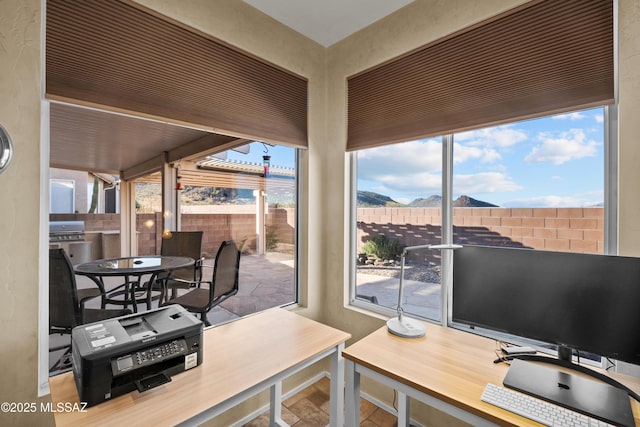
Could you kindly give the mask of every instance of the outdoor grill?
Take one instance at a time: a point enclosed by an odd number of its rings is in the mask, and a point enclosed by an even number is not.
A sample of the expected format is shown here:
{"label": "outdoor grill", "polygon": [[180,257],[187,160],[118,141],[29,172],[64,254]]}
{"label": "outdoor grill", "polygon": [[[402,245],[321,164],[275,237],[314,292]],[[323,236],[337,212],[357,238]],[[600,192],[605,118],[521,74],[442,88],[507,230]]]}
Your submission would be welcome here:
{"label": "outdoor grill", "polygon": [[71,242],[84,241],[84,221],[58,221],[49,223],[49,243],[64,242]]}
{"label": "outdoor grill", "polygon": [[74,266],[91,260],[91,242],[85,241],[85,226],[84,221],[53,221],[49,223],[49,245],[50,249],[61,248],[68,254]]}

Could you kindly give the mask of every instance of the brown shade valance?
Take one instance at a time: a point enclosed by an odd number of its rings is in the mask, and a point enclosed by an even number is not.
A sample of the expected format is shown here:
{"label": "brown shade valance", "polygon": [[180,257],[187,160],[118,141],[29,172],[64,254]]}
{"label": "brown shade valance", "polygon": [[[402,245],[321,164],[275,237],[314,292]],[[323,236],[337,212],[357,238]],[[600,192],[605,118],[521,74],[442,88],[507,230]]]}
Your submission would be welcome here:
{"label": "brown shade valance", "polygon": [[62,0],[48,0],[46,7],[46,94],[48,98],[96,105],[201,126],[219,133],[286,144],[301,147],[307,147],[307,80],[265,62],[210,37],[163,18],[126,2],[95,0],[72,1]]}
{"label": "brown shade valance", "polygon": [[548,0],[528,4],[469,29],[435,42],[409,54],[348,78],[348,151],[438,135],[528,118],[614,103],[614,87],[613,4],[611,0]]}

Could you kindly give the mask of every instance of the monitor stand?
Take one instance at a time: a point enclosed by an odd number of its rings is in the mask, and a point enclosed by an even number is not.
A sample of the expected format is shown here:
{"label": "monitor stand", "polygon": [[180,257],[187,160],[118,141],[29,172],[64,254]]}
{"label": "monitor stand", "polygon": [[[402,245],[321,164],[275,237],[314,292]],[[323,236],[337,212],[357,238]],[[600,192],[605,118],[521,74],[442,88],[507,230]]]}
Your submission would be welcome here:
{"label": "monitor stand", "polygon": [[622,389],[613,386],[531,362],[518,359],[513,359],[503,382],[504,386],[508,387],[601,420],[616,425],[628,427],[636,427],[632,412],[628,393]]}

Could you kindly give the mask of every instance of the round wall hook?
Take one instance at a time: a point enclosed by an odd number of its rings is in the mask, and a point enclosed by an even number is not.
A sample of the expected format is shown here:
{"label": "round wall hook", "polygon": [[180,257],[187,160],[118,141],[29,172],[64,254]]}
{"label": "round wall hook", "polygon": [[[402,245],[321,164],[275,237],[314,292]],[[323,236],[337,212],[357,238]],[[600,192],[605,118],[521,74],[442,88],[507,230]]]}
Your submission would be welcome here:
{"label": "round wall hook", "polygon": [[13,155],[13,148],[12,143],[10,137],[8,133],[2,125],[0,125],[0,174],[7,169],[9,165]]}

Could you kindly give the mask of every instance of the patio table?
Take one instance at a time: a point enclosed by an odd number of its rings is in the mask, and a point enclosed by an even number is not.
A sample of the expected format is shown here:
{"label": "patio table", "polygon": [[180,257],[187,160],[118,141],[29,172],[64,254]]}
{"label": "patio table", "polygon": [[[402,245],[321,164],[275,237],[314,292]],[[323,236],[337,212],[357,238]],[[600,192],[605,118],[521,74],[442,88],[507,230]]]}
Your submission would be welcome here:
{"label": "patio table", "polygon": [[[104,297],[101,303],[102,309],[107,304],[123,305],[125,309],[131,303],[134,312],[137,312],[137,302],[146,301],[148,310],[151,309],[152,297],[152,288],[160,272],[170,272],[176,269],[193,266],[195,262],[194,258],[173,256],[153,256],[142,256],[101,259],[81,264],[75,266],[75,273],[89,278],[95,282]],[[104,277],[123,277],[123,283],[106,292]],[[161,287],[160,301],[162,301],[166,291],[164,281],[160,281]],[[141,280],[143,275],[151,275],[144,285]],[[142,299],[135,295],[143,291],[147,295]]]}

